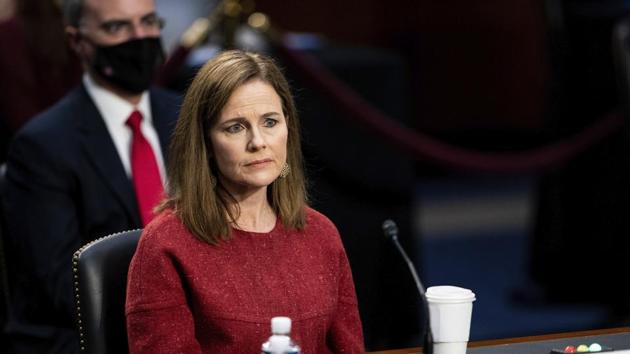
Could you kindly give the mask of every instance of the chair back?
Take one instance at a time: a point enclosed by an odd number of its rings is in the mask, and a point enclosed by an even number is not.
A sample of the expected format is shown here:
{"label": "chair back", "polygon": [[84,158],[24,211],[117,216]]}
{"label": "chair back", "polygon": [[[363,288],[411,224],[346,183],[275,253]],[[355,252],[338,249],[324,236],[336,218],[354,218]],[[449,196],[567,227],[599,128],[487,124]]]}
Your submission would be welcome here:
{"label": "chair back", "polygon": [[142,229],[113,234],[88,243],[76,252],[73,257],[74,286],[80,341],[81,352],[92,354],[123,354],[128,353],[125,313],[126,285],[128,269],[131,259],[135,252]]}

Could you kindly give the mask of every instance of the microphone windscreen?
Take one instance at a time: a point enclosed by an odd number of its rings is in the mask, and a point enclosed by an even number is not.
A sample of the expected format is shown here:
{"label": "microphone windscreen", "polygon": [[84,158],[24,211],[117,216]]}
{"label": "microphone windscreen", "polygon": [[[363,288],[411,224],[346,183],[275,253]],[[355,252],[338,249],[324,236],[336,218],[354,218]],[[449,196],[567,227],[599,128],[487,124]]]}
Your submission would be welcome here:
{"label": "microphone windscreen", "polygon": [[393,220],[389,219],[388,219],[383,222],[382,227],[384,234],[387,238],[392,238],[397,236],[398,232],[398,228],[396,224]]}

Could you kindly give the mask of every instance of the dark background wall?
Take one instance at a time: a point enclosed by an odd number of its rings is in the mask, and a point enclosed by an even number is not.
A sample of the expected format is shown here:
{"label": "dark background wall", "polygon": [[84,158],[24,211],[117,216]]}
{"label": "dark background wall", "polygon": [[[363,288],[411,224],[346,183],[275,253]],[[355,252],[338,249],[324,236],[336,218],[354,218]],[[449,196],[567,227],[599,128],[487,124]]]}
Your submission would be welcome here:
{"label": "dark background wall", "polygon": [[274,22],[285,29],[320,33],[335,41],[390,48],[404,55],[412,72],[409,95],[414,99],[415,126],[424,130],[441,131],[450,129],[477,128],[537,129],[542,126],[550,71],[547,49],[544,1],[526,0],[502,1],[498,0],[478,1],[450,0],[445,1],[411,0],[377,1],[336,1],[332,0],[292,2],[291,1],[257,1],[257,8],[269,14]]}

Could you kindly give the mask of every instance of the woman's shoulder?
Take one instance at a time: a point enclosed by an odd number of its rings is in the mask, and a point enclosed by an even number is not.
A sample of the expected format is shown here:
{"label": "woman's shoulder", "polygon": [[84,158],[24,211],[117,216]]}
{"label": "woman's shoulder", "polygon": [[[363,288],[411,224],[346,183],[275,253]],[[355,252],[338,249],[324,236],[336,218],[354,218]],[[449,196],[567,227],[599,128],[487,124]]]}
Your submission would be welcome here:
{"label": "woman's shoulder", "polygon": [[164,228],[170,228],[179,226],[183,226],[183,225],[173,209],[168,208],[161,211],[156,214],[151,222],[147,226],[146,224],[145,230],[151,232],[155,232]]}
{"label": "woman's shoulder", "polygon": [[149,245],[163,247],[167,247],[175,245],[182,245],[182,241],[190,238],[190,234],[187,229],[176,214],[172,209],[165,209],[155,216],[153,220],[149,224],[145,226],[140,239],[140,244],[147,246]]}
{"label": "woman's shoulder", "polygon": [[318,211],[307,206],[306,211],[306,223],[305,232],[310,235],[316,236],[318,241],[327,240],[333,244],[339,246],[341,245],[341,238],[338,230],[334,223],[326,216]]}
{"label": "woman's shoulder", "polygon": [[305,212],[307,228],[308,227],[326,228],[334,230],[337,233],[337,229],[333,222],[325,215],[318,211],[310,207],[306,207]]}

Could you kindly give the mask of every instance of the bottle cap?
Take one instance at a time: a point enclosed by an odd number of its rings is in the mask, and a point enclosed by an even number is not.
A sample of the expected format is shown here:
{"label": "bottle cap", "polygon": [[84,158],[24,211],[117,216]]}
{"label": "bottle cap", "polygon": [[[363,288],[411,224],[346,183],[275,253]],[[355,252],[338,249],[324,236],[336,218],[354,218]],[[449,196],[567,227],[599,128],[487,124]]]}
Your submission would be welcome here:
{"label": "bottle cap", "polygon": [[273,334],[289,334],[291,331],[291,319],[287,317],[273,317],[271,320],[271,329]]}

